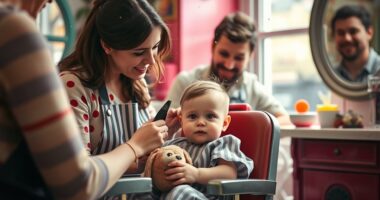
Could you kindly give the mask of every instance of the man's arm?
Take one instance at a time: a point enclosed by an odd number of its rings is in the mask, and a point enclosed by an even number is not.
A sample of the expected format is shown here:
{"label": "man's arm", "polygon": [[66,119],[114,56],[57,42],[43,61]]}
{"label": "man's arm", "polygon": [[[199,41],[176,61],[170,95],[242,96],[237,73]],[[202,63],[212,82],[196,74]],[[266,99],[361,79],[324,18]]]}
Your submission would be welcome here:
{"label": "man's arm", "polygon": [[291,122],[288,114],[279,113],[275,113],[274,116],[277,118],[280,125],[281,126],[285,125],[289,125],[293,124]]}

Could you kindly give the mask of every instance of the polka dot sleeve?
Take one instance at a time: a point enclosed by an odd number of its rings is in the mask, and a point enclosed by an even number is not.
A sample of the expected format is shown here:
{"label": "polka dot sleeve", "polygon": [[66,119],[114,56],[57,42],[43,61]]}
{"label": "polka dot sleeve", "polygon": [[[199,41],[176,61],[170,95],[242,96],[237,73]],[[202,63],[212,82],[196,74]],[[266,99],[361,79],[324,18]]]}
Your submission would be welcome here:
{"label": "polka dot sleeve", "polygon": [[92,148],[92,144],[90,140],[90,130],[95,128],[91,125],[90,127],[90,117],[93,115],[99,115],[99,111],[96,110],[92,111],[92,107],[90,103],[94,97],[96,100],[96,95],[92,93],[88,89],[84,87],[77,76],[71,73],[66,72],[62,72],[60,75],[67,92],[69,99],[70,104],[73,110],[78,124],[81,131],[81,136],[82,140],[87,152],[90,154]]}

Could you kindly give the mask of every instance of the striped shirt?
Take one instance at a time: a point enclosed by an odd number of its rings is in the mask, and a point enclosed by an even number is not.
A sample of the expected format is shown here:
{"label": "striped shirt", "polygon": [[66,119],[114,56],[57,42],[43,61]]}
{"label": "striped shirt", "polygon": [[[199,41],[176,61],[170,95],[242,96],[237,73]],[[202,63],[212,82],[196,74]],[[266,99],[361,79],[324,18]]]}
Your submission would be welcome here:
{"label": "striped shirt", "polygon": [[88,156],[81,142],[79,129],[77,125],[63,86],[53,63],[45,40],[39,33],[33,20],[25,13],[12,8],[0,5],[0,167],[5,164],[22,139],[24,138],[29,148],[33,158],[46,184],[57,199],[93,199],[99,196],[116,181],[109,178],[108,170],[105,164],[100,158]]}
{"label": "striped shirt", "polygon": [[[232,135],[226,135],[211,142],[199,145],[189,142],[187,138],[181,137],[176,138],[167,142],[163,145],[175,145],[179,146],[184,149],[187,150],[193,162],[193,166],[198,167],[196,168],[214,167],[217,165],[218,159],[222,159],[234,163],[237,169],[237,179],[244,179],[248,178],[253,169],[253,161],[244,154],[240,149],[240,139]],[[203,193],[206,193],[206,185],[194,184],[192,186]]]}

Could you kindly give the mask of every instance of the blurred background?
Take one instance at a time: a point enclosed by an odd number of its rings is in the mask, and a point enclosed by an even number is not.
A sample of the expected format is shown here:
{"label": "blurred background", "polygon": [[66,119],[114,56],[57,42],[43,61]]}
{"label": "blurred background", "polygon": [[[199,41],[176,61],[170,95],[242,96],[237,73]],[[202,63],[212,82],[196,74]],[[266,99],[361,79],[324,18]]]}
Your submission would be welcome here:
{"label": "blurred background", "polygon": [[[316,92],[320,91],[324,92],[328,90],[321,80],[315,67],[312,59],[309,42],[308,29],[313,0],[176,0],[148,0],[157,10],[171,29],[173,45],[172,53],[166,60],[166,71],[164,81],[151,91],[156,100],[164,99],[172,80],[179,71],[191,69],[200,65],[209,63],[211,55],[211,44],[214,28],[227,13],[240,10],[248,14],[255,20],[258,30],[258,44],[255,51],[255,55],[251,62],[248,70],[257,74],[259,79],[265,86],[285,107],[289,112],[294,111],[293,105],[297,99],[303,98],[309,101],[311,106],[311,111],[315,111],[315,104],[320,103]],[[56,0],[39,16],[39,24],[41,29],[51,42],[51,48],[56,63],[69,53],[85,19],[91,7],[91,0]]]}

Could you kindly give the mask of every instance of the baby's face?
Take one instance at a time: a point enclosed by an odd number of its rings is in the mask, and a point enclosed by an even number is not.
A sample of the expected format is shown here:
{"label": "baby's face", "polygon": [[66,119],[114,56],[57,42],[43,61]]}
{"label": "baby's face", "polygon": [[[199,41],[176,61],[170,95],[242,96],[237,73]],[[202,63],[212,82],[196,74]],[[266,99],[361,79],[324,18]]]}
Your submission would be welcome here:
{"label": "baby's face", "polygon": [[227,115],[228,103],[225,97],[221,93],[213,92],[185,101],[181,108],[181,123],[183,131],[184,136],[193,143],[197,144],[201,144],[212,141],[220,137],[222,131],[228,127],[229,121],[229,116]]}

